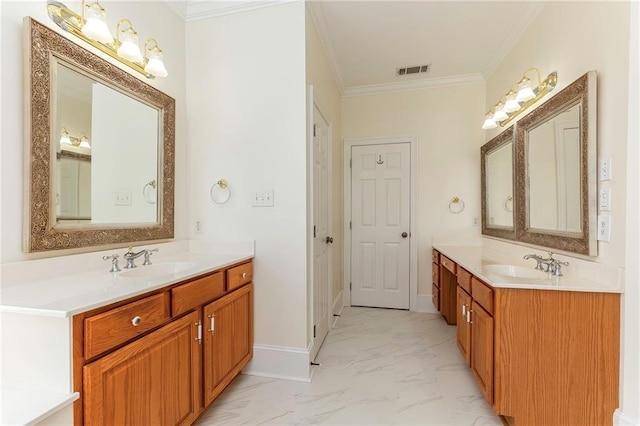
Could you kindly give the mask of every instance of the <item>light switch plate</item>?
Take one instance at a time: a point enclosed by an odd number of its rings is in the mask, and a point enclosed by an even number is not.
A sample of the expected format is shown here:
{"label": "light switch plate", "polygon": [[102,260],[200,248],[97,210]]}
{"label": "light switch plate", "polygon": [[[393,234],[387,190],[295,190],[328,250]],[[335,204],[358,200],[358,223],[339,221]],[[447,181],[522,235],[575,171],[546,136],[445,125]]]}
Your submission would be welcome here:
{"label": "light switch plate", "polygon": [[600,188],[599,199],[599,211],[603,212],[604,211],[610,211],[611,209],[611,188],[602,188],[601,190]]}
{"label": "light switch plate", "polygon": [[609,157],[600,160],[600,164],[599,171],[600,181],[609,181],[611,180],[612,172],[612,161],[611,157]]}
{"label": "light switch plate", "polygon": [[610,242],[611,234],[611,219],[612,219],[611,215],[598,215],[598,219],[597,240],[601,241]]}

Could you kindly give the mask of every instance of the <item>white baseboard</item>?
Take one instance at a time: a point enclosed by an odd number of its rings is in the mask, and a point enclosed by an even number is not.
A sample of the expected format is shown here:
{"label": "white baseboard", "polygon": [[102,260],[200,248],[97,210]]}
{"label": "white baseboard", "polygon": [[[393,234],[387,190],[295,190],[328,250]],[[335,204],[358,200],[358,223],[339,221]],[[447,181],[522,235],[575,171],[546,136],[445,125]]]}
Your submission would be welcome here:
{"label": "white baseboard", "polygon": [[341,292],[335,297],[332,308],[333,318],[331,322],[331,328],[335,328],[336,325],[340,315],[341,315],[344,307],[343,300],[343,291],[339,291]]}
{"label": "white baseboard", "polygon": [[640,426],[640,420],[632,417],[630,415],[623,413],[620,409],[616,409],[614,413],[613,420],[613,426]]}
{"label": "white baseboard", "polygon": [[438,313],[433,305],[431,295],[418,295],[416,302],[416,312],[433,313]]}
{"label": "white baseboard", "polygon": [[310,382],[311,378],[310,359],[310,348],[304,349],[255,344],[254,347],[254,354],[253,358],[243,370],[243,374],[274,378],[297,381]]}

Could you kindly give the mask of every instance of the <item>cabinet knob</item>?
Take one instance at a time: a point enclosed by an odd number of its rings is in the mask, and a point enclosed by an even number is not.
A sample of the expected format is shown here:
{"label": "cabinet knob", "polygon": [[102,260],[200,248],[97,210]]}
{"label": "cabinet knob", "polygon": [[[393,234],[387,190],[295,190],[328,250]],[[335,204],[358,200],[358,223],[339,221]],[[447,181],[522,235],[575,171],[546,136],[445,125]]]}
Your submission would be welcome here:
{"label": "cabinet knob", "polygon": [[244,280],[247,276],[247,273],[245,272],[243,272],[241,276]]}
{"label": "cabinet knob", "polygon": [[141,317],[137,316],[131,320],[132,325],[134,326],[138,326],[141,322]]}

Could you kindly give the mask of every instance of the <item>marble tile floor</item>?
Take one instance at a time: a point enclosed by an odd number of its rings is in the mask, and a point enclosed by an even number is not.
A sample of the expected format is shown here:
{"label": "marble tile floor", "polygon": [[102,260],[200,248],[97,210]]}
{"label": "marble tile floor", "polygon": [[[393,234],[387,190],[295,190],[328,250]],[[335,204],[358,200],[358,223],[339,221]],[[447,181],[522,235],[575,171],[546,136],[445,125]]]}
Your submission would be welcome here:
{"label": "marble tile floor", "polygon": [[330,331],[316,359],[320,365],[316,366],[311,383],[306,383],[244,375],[240,375],[199,419],[197,426],[232,425],[454,425],[503,425],[486,402],[456,346],[454,326],[448,326],[440,315],[394,310],[350,307],[344,309],[336,327]]}

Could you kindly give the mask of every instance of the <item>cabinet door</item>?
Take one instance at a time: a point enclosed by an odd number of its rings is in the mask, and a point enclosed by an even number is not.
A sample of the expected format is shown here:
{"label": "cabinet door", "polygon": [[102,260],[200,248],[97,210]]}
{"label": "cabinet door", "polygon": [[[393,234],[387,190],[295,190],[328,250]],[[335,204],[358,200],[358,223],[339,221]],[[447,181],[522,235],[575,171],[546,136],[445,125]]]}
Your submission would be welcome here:
{"label": "cabinet door", "polygon": [[470,324],[467,320],[469,314],[468,313],[471,309],[471,297],[462,287],[458,286],[457,289],[457,327],[456,331],[457,335],[457,345],[465,360],[467,365],[471,366],[470,359],[471,335]]}
{"label": "cabinet door", "polygon": [[201,410],[201,348],[198,341],[197,324],[200,318],[199,312],[193,312],[126,346],[84,367],[84,417],[86,425],[189,425],[196,419]]}
{"label": "cabinet door", "polygon": [[253,286],[251,283],[204,307],[204,391],[205,406],[209,405],[235,377],[252,357],[253,353],[253,301],[252,292]]}
{"label": "cabinet door", "polygon": [[494,370],[493,347],[493,318],[477,303],[473,300],[472,304],[471,325],[471,365],[472,371],[485,397],[489,404],[493,404],[493,374]]}

